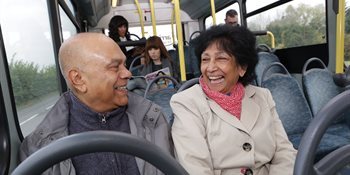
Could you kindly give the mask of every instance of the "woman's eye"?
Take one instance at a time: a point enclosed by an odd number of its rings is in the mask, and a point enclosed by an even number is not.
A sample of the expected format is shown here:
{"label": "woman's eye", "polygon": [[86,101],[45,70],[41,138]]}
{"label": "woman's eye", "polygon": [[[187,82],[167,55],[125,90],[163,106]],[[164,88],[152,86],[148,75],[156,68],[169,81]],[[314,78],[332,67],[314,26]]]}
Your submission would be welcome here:
{"label": "woman's eye", "polygon": [[202,62],[206,62],[209,61],[209,58],[202,58]]}
{"label": "woman's eye", "polygon": [[224,57],[218,57],[217,60],[221,61],[225,61],[229,59],[230,58]]}

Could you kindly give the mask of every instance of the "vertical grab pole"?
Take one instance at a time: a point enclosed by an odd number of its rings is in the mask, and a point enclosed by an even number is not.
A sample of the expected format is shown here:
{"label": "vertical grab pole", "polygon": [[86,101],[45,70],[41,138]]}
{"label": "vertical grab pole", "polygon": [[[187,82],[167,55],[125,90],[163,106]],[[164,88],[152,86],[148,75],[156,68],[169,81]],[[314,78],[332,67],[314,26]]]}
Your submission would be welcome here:
{"label": "vertical grab pole", "polygon": [[176,26],[177,30],[178,44],[178,50],[180,66],[181,80],[182,81],[186,81],[185,61],[184,54],[184,45],[182,29],[181,25],[180,8],[179,0],[173,0],[175,13]]}
{"label": "vertical grab pole", "polygon": [[145,37],[144,34],[145,36],[144,32],[145,34],[144,30],[144,26],[143,15],[142,11],[140,7],[140,5],[138,1],[139,0],[134,0],[135,4],[136,4],[139,16],[140,26],[141,24],[141,29],[142,37]]}
{"label": "vertical grab pole", "polygon": [[211,8],[212,17],[213,21],[213,25],[216,25],[216,21],[215,6],[215,1],[214,0],[210,0]]}
{"label": "vertical grab pole", "polygon": [[151,14],[151,18],[153,30],[153,36],[156,36],[157,35],[156,26],[156,21],[154,7],[154,1],[152,0],[148,1],[150,2]]}
{"label": "vertical grab pole", "polygon": [[175,16],[174,12],[174,8],[172,9],[171,20],[171,24],[172,38],[173,46],[175,43],[175,37],[173,25],[174,25],[174,19],[175,21],[174,17],[175,19],[174,14]]}
{"label": "vertical grab pole", "polygon": [[337,14],[336,35],[336,73],[343,73],[344,69],[344,51],[345,25],[345,0],[338,0],[339,3],[338,4],[339,13]]}

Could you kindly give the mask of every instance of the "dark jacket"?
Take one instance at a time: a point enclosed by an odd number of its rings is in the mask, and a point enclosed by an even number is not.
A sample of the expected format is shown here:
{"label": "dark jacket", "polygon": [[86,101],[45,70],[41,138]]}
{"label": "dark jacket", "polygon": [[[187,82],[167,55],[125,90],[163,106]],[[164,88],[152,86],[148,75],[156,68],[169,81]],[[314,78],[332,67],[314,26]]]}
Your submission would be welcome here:
{"label": "dark jacket", "polygon": [[[164,117],[164,115],[161,111],[159,106],[133,93],[129,92],[128,96],[129,100],[127,109],[127,113],[129,120],[131,134],[145,139],[155,144],[171,155],[172,151],[169,140],[170,140],[169,126]],[[34,152],[56,140],[68,135],[69,107],[70,99],[68,93],[64,93],[45,118],[33,132],[25,138],[21,145],[19,154],[21,162]],[[48,175],[75,175],[76,173],[71,160],[69,159],[57,164],[45,171],[43,174]],[[135,158],[141,175],[157,175],[164,174],[155,168],[155,167],[141,159]]]}

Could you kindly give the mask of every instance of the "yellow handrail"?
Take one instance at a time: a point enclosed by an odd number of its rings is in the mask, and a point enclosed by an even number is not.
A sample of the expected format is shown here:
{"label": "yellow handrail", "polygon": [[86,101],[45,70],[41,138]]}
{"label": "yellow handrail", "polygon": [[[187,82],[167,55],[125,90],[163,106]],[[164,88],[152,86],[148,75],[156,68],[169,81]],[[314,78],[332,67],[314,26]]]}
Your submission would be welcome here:
{"label": "yellow handrail", "polygon": [[184,46],[183,35],[181,27],[180,9],[180,7],[179,0],[173,0],[175,13],[176,26],[177,30],[178,48],[179,59],[180,65],[181,81],[186,81],[186,72],[185,68],[184,51]]}
{"label": "yellow handrail", "polygon": [[345,0],[339,0],[339,4],[338,10],[339,8],[339,12],[337,15],[336,36],[336,73],[343,73],[344,69],[344,47],[345,29]]}
{"label": "yellow handrail", "polygon": [[213,21],[213,25],[216,25],[216,21],[215,6],[215,1],[214,0],[210,0],[211,8],[212,17]]}
{"label": "yellow handrail", "polygon": [[138,12],[139,16],[140,26],[141,24],[141,29],[142,37],[145,37],[144,34],[145,36],[144,32],[145,34],[144,30],[144,26],[143,15],[142,11],[140,7],[140,5],[138,1],[139,0],[136,0],[134,1],[137,7]]}
{"label": "yellow handrail", "polygon": [[175,43],[175,36],[173,27],[174,23],[174,17],[175,19],[174,15],[175,16],[174,12],[174,8],[172,9],[171,20],[171,24],[172,38],[173,46]]}
{"label": "yellow handrail", "polygon": [[272,32],[268,31],[267,30],[267,35],[270,36],[271,40],[271,48],[275,48],[275,38]]}
{"label": "yellow handrail", "polygon": [[148,1],[150,2],[151,14],[151,18],[153,30],[153,36],[156,36],[157,35],[156,26],[156,20],[154,8],[154,1],[152,0]]}

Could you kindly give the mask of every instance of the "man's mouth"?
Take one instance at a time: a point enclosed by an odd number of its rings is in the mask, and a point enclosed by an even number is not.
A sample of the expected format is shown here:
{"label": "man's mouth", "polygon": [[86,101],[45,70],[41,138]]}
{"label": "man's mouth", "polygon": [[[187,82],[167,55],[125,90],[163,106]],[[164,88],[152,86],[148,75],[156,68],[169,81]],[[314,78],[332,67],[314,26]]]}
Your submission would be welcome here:
{"label": "man's mouth", "polygon": [[115,86],[114,89],[119,90],[127,90],[127,87],[125,86]]}

